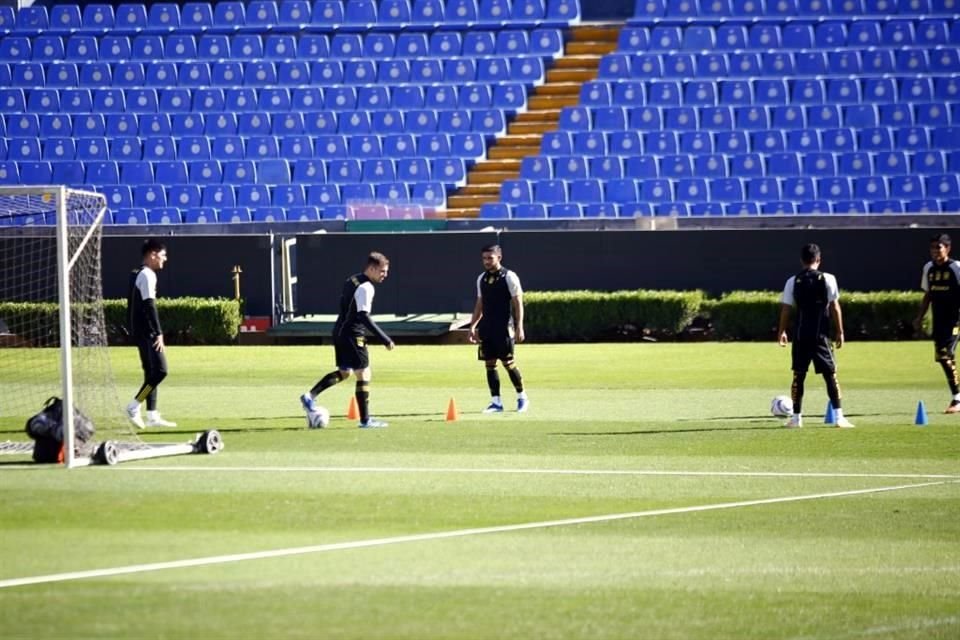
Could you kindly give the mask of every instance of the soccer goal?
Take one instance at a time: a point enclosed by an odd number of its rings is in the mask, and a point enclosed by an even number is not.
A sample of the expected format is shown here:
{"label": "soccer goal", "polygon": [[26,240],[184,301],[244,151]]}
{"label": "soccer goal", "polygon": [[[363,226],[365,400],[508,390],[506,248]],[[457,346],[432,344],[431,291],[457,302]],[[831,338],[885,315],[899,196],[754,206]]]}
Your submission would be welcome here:
{"label": "soccer goal", "polygon": [[[0,432],[18,435],[18,440],[0,441],[0,453],[30,454],[34,445],[25,440],[26,421],[42,410],[49,397],[62,397],[62,460],[69,467],[199,452],[214,453],[223,446],[217,431],[207,432],[184,444],[147,444],[127,421],[118,395],[110,362],[107,316],[102,295],[101,252],[102,228],[108,206],[102,194],[46,185],[42,187],[0,187]],[[85,428],[77,432],[76,423],[93,423],[94,433]]]}

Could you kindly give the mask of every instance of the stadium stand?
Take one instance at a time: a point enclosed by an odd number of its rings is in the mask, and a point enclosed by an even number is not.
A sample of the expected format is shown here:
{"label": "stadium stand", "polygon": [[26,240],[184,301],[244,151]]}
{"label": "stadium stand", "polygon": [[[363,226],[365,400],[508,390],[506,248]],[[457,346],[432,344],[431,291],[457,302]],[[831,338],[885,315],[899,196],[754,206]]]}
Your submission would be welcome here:
{"label": "stadium stand", "polygon": [[[537,128],[521,116],[544,108],[533,98],[559,56],[578,56],[568,29],[580,20],[577,0],[256,0],[243,2],[33,6],[0,15],[0,183],[36,184],[45,179],[107,192],[118,223],[159,220],[163,222],[320,220],[352,215],[350,207],[377,205],[364,214],[403,219],[447,211],[452,215],[530,218],[609,216],[942,212],[956,207],[960,158],[960,18],[947,3],[903,2],[878,12],[876,3],[732,0],[637,0],[634,16],[616,34],[591,79],[558,81],[577,84],[554,125]],[[496,187],[470,191],[475,170],[496,159],[506,135],[517,136],[514,159],[493,172]]]}

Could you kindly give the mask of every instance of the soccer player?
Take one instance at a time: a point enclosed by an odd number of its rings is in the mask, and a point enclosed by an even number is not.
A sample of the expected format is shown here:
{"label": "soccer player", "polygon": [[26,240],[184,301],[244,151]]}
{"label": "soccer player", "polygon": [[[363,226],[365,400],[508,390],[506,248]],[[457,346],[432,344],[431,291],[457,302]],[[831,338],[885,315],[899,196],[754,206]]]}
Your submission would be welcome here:
{"label": "soccer player", "polygon": [[951,414],[960,413],[960,381],[955,360],[955,355],[960,329],[960,263],[950,258],[951,238],[946,233],[931,237],[929,251],[932,259],[923,266],[921,284],[924,294],[918,314],[914,322],[915,327],[919,330],[928,308],[932,306],[932,331],[935,350],[935,359],[941,366],[945,374],[952,398],[944,413]]}
{"label": "soccer player", "polygon": [[[155,239],[147,239],[142,246],[142,266],[131,273],[128,300],[128,321],[131,334],[137,345],[144,377],[144,381],[134,398],[126,407],[126,414],[131,423],[139,428],[154,427],[177,427],[176,423],[163,419],[157,408],[157,387],[168,374],[163,332],[160,323],[156,303],[157,272],[163,269],[167,259],[167,249],[163,243]],[[141,404],[145,399],[147,406],[147,419],[145,423],[141,415]]]}
{"label": "soccer player", "polygon": [[469,335],[470,342],[479,343],[478,359],[485,362],[487,381],[492,400],[483,413],[499,413],[504,411],[500,391],[500,381],[497,369],[497,360],[501,361],[517,393],[517,411],[522,413],[529,409],[529,401],[523,386],[522,376],[514,361],[514,342],[523,342],[525,338],[523,322],[524,312],[520,280],[516,273],[501,266],[502,252],[499,245],[494,244],[483,247],[481,254],[484,271],[476,281],[477,297],[470,324]]}
{"label": "soccer player", "polygon": [[371,375],[367,345],[367,332],[376,335],[389,351],[395,347],[393,340],[370,318],[375,291],[374,284],[381,284],[388,276],[389,260],[380,252],[371,252],[368,257],[364,271],[350,276],[344,283],[341,294],[339,312],[334,328],[333,337],[335,352],[336,369],[323,377],[308,392],[301,395],[301,403],[306,412],[315,411],[315,399],[318,394],[348,378],[353,372],[356,376],[355,395],[360,415],[359,428],[378,428],[387,427],[389,423],[370,417],[369,412],[369,394]]}
{"label": "soccer player", "polygon": [[796,314],[793,330],[792,359],[793,381],[791,390],[794,412],[785,425],[789,428],[802,428],[802,405],[805,377],[812,360],[815,372],[823,376],[829,398],[835,413],[835,427],[850,428],[855,427],[843,414],[840,389],[836,374],[836,367],[830,340],[830,325],[832,324],[836,349],[842,348],[844,341],[844,334],[837,281],[833,275],[819,270],[821,262],[821,251],[817,244],[806,244],[801,249],[802,271],[787,280],[781,299],[781,308],[778,333],[779,344],[784,348],[788,341],[788,327],[795,308]]}

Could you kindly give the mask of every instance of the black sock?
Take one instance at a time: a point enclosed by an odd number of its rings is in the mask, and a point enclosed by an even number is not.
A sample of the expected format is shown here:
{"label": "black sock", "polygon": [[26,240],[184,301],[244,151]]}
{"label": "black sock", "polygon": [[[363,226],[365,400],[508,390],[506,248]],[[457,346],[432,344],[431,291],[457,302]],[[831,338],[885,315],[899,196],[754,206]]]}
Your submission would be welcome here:
{"label": "black sock", "polygon": [[824,373],[823,376],[826,383],[827,392],[832,406],[835,410],[841,409],[841,395],[838,381],[835,372],[831,372],[829,373]]}
{"label": "black sock", "polygon": [[328,388],[340,383],[343,379],[338,369],[329,373],[319,380],[310,391],[311,395],[315,397]]}
{"label": "black sock", "polygon": [[355,395],[357,401],[361,422],[366,423],[369,419],[369,408],[368,404],[369,400],[369,390],[370,382],[359,380],[356,382]]}
{"label": "black sock", "polygon": [[511,362],[504,363],[509,377],[517,393],[523,393],[523,382],[521,373],[512,360]]}
{"label": "black sock", "polygon": [[955,362],[952,358],[947,358],[939,360],[939,361],[944,371],[951,393],[955,396],[960,392],[960,379],[958,379],[958,373]]}
{"label": "black sock", "polygon": [[791,394],[793,405],[794,414],[802,414],[802,401],[804,393],[804,384],[806,372],[799,372],[795,371],[791,390]]}
{"label": "black sock", "polygon": [[486,370],[487,383],[492,397],[496,397],[500,396],[500,381],[495,362],[492,366],[488,364]]}

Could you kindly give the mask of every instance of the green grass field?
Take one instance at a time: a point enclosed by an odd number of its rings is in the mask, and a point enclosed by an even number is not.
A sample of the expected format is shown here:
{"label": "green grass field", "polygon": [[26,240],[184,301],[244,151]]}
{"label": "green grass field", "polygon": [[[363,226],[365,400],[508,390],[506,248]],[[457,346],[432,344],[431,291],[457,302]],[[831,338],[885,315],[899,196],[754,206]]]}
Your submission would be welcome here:
{"label": "green grass field", "polygon": [[[487,399],[483,368],[471,346],[400,346],[394,351],[373,349],[372,411],[392,424],[387,429],[364,431],[345,418],[353,381],[330,390],[319,399],[334,415],[329,429],[307,430],[297,397],[332,366],[330,347],[170,348],[171,375],[161,388],[161,409],[179,428],[143,435],[149,441],[184,441],[206,428],[220,429],[227,447],[219,456],[185,456],[71,471],[27,466],[22,457],[0,457],[0,635],[7,638],[345,638],[923,639],[960,637],[960,416],[944,416],[949,394],[928,342],[850,343],[838,354],[845,409],[856,430],[824,428],[822,417],[827,400],[821,378],[809,375],[804,429],[786,431],[767,411],[772,396],[790,391],[789,353],[773,344],[672,344],[520,345],[517,356],[533,404],[529,414],[481,415]],[[135,392],[140,374],[134,349],[115,349],[112,357],[123,398]],[[926,402],[931,424],[913,425],[919,400]],[[443,420],[451,396],[462,410],[459,422]],[[4,428],[0,440],[21,437],[17,426]],[[502,374],[505,399],[512,407],[515,395]],[[0,385],[10,381],[17,371],[0,368]]]}

